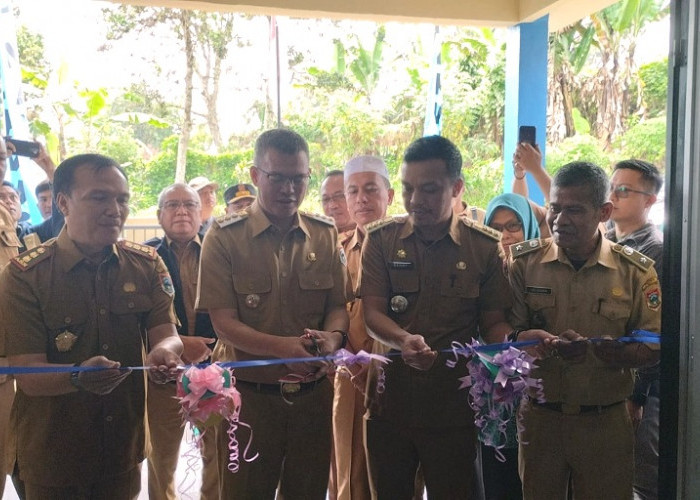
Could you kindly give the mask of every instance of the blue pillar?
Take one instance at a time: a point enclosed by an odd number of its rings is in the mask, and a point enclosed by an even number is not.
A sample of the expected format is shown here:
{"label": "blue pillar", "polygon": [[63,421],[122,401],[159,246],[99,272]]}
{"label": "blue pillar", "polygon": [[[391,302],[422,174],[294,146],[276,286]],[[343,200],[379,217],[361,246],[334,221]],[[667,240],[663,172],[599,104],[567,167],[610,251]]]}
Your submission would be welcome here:
{"label": "blue pillar", "polygon": [[[545,158],[547,96],[548,15],[530,23],[521,23],[509,29],[506,50],[506,65],[504,135],[504,192],[511,192],[513,179],[512,158],[518,139],[518,130],[521,125],[536,126],[536,141]],[[530,199],[539,204],[544,205],[544,195],[529,174],[528,185]]]}

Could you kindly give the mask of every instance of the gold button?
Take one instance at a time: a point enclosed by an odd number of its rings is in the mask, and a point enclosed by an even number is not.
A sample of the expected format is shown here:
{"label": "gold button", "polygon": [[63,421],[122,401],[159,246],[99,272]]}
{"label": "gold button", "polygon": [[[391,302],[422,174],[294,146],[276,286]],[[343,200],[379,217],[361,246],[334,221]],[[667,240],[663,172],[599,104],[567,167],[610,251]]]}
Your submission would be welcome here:
{"label": "gold button", "polygon": [[129,302],[128,304],[128,308],[134,308],[134,304],[133,302]]}
{"label": "gold button", "polygon": [[101,315],[105,315],[107,311],[106,310],[105,308],[100,308],[99,312]]}

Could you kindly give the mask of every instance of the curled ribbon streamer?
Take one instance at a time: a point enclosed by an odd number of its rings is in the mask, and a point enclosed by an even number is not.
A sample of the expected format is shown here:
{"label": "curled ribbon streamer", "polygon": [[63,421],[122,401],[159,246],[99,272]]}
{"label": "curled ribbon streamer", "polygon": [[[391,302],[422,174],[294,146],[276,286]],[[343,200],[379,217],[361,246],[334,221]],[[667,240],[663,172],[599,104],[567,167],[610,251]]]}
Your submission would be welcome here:
{"label": "curled ribbon streamer", "polygon": [[505,461],[505,457],[500,450],[515,445],[516,427],[513,419],[517,407],[526,390],[531,387],[537,389],[541,388],[541,382],[533,379],[529,376],[535,359],[513,345],[533,345],[529,342],[482,345],[476,340],[469,344],[452,343],[450,351],[454,358],[446,361],[448,367],[456,367],[461,357],[466,358],[469,374],[459,379],[460,384],[459,389],[469,389],[469,404],[475,413],[475,423],[479,431],[479,438],[486,445],[495,448],[497,460]]}
{"label": "curled ribbon streamer", "polygon": [[200,433],[199,429],[191,423],[189,423],[191,431],[186,440],[188,447],[186,451],[182,455],[186,462],[185,476],[178,485],[178,492],[181,498],[186,498],[191,499],[196,498],[189,493],[196,482],[195,474],[199,471],[203,436],[205,431]]}

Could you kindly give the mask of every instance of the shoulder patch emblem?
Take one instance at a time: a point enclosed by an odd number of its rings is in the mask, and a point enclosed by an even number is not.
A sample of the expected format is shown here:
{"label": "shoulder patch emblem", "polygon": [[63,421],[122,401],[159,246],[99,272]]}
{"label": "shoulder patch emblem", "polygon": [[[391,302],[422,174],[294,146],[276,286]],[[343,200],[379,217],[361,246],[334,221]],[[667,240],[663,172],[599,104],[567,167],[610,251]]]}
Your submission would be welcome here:
{"label": "shoulder patch emblem", "polygon": [[501,240],[501,233],[498,231],[475,220],[471,219],[465,215],[461,215],[460,219],[466,226],[479,232],[494,240],[499,241]]}
{"label": "shoulder patch emblem", "polygon": [[374,221],[366,225],[365,229],[368,234],[381,228],[389,225],[396,222],[393,217],[385,217],[385,218]]}
{"label": "shoulder patch emblem", "polygon": [[157,256],[156,249],[147,245],[143,245],[126,240],[121,240],[116,244],[124,250],[147,258],[150,260],[156,260]]}
{"label": "shoulder patch emblem", "polygon": [[647,271],[656,262],[650,258],[628,246],[623,246],[615,243],[612,248],[613,251],[621,255],[626,260],[630,262],[642,270]]}
{"label": "shoulder patch emblem", "polygon": [[330,217],[320,214],[312,213],[303,211],[299,211],[299,214],[317,221],[322,222],[329,225],[334,226],[335,224],[334,220]]}
{"label": "shoulder patch emblem", "polygon": [[527,254],[536,250],[542,248],[541,240],[536,238],[511,245],[510,248],[512,258],[514,259]]}
{"label": "shoulder patch emblem", "polygon": [[53,245],[48,246],[42,245],[27,251],[10,260],[13,264],[22,271],[26,271],[47,258],[53,253]]}
{"label": "shoulder patch emblem", "polygon": [[217,218],[215,220],[219,227],[223,228],[245,219],[249,216],[248,212],[244,210],[232,214],[228,214]]}

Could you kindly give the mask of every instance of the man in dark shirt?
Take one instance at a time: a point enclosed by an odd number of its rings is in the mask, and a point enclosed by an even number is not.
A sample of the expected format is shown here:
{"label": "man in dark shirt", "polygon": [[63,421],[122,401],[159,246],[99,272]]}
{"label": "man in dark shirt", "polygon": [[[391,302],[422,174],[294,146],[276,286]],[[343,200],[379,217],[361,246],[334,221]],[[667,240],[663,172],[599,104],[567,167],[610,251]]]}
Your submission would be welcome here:
{"label": "man in dark shirt", "polygon": [[[628,246],[653,259],[656,272],[662,285],[662,269],[663,247],[662,234],[648,219],[650,209],[656,201],[663,180],[657,168],[648,162],[633,159],[620,162],[615,166],[611,179],[610,199],[614,206],[611,218],[615,226],[606,233],[607,238],[622,245]],[[633,394],[628,403],[631,415],[637,427],[635,438],[635,478],[634,482],[635,498],[648,500],[657,498],[658,480],[659,393],[659,366],[657,364],[651,367],[638,370]]]}

